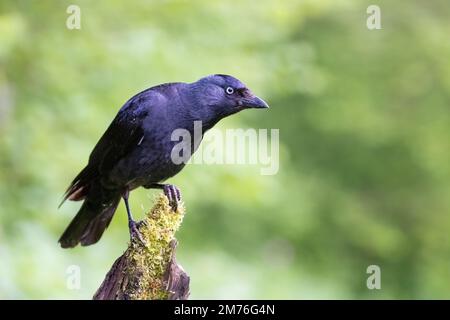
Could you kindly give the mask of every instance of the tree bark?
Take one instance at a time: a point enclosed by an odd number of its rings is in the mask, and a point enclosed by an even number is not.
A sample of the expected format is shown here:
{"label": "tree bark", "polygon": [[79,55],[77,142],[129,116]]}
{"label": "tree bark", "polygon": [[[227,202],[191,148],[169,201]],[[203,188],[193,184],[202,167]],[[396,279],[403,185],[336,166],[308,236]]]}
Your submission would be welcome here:
{"label": "tree bark", "polygon": [[189,295],[189,277],[180,265],[176,263],[175,255],[177,242],[175,238],[175,234],[181,224],[185,212],[183,204],[179,204],[178,208],[175,213],[170,206],[167,198],[161,193],[152,209],[147,215],[145,219],[139,222],[139,230],[144,242],[137,239],[132,240],[124,254],[115,261],[100,287],[92,299],[99,300],[118,300],[167,299],[172,300],[187,299]]}

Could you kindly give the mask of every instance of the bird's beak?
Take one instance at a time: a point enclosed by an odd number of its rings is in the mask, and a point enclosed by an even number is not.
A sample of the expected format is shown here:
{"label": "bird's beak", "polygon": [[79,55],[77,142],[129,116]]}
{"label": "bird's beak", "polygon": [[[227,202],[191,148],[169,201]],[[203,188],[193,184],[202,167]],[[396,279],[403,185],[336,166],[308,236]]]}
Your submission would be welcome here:
{"label": "bird's beak", "polygon": [[250,98],[246,98],[241,101],[242,106],[248,108],[269,108],[269,106],[265,101],[260,98],[256,96],[254,96]]}

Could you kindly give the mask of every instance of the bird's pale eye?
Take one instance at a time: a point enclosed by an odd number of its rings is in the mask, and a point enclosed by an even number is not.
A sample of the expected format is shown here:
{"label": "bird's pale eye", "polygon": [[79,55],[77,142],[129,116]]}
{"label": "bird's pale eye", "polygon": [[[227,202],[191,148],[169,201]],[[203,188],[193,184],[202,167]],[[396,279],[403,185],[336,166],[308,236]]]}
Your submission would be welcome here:
{"label": "bird's pale eye", "polygon": [[230,95],[234,93],[234,89],[231,87],[227,87],[226,89],[226,93]]}

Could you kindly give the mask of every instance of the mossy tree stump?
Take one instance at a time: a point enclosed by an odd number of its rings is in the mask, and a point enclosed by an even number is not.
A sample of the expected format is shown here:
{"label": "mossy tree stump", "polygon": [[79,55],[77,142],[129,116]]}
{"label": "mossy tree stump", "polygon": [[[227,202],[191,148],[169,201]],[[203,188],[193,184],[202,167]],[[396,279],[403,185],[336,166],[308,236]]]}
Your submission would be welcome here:
{"label": "mossy tree stump", "polygon": [[156,203],[145,219],[139,222],[139,230],[143,237],[144,243],[137,239],[132,241],[123,255],[116,260],[100,287],[92,299],[99,300],[112,300],[171,299],[187,299],[189,295],[189,278],[181,266],[177,264],[175,257],[176,243],[175,234],[181,224],[185,212],[183,204],[179,204],[178,208],[175,213],[170,206],[167,198],[162,193],[157,199]]}

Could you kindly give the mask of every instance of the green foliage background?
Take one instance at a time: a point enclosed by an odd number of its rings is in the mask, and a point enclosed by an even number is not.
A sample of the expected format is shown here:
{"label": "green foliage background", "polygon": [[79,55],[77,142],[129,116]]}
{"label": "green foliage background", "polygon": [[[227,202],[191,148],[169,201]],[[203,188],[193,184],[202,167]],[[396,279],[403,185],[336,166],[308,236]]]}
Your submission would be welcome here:
{"label": "green foliage background", "polygon": [[[191,298],[450,298],[450,152],[449,147],[450,125],[450,8],[447,1],[224,1],[48,1],[2,1],[0,5],[0,298],[90,298],[116,258],[124,251],[128,238],[125,209],[121,206],[101,242],[92,247],[61,250],[56,241],[78,208],[80,203],[67,203],[59,212],[56,207],[68,183],[85,164],[90,151],[122,104],[134,93],[161,82],[193,81],[207,74],[226,73],[239,77],[272,106],[267,112],[248,111],[220,122],[220,128],[280,128],[280,173],[261,177],[258,166],[192,165],[171,181],[182,189],[188,212],[179,234],[178,259],[191,276]],[[141,190],[132,193],[132,207],[138,218],[151,207],[156,192]],[[371,31],[366,28],[367,8],[371,3],[381,6],[382,30]],[[368,290],[366,268],[373,263],[381,267],[382,290]],[[80,5],[82,30],[68,30],[65,26],[69,4]],[[81,266],[81,290],[68,290],[66,270],[71,265]]]}

